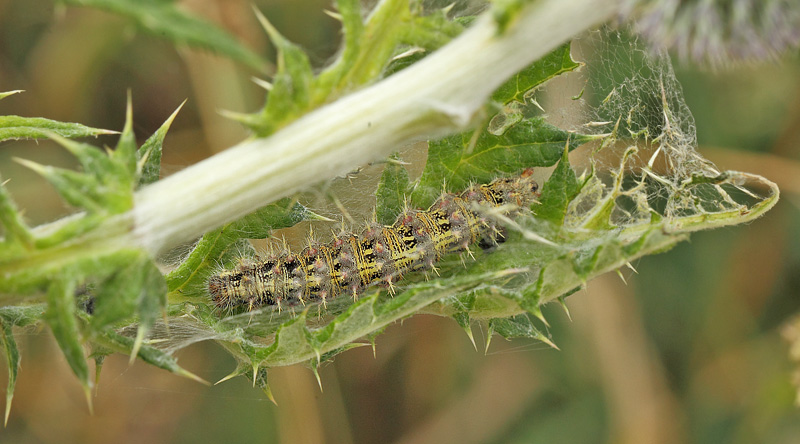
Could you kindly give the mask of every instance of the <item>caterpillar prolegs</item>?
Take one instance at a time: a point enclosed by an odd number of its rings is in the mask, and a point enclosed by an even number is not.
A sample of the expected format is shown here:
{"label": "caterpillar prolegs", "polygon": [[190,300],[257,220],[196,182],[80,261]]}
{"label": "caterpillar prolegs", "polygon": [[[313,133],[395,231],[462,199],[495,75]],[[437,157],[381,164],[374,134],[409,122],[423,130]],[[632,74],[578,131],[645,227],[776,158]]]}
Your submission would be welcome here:
{"label": "caterpillar prolegs", "polygon": [[493,217],[486,217],[490,210],[511,218],[530,206],[538,195],[538,184],[532,179],[532,170],[528,169],[516,177],[497,179],[488,184],[474,185],[459,194],[443,193],[428,210],[409,209],[403,212],[391,226],[369,223],[360,234],[341,234],[328,244],[313,242],[298,254],[286,253],[240,265],[212,276],[208,282],[208,290],[215,304],[222,309],[245,308],[249,310],[266,306],[294,305],[325,301],[345,294],[355,298],[372,285],[381,284],[390,288],[407,273],[423,269],[435,269],[435,263],[448,253],[467,251],[470,244],[477,243],[495,245],[503,236]]}

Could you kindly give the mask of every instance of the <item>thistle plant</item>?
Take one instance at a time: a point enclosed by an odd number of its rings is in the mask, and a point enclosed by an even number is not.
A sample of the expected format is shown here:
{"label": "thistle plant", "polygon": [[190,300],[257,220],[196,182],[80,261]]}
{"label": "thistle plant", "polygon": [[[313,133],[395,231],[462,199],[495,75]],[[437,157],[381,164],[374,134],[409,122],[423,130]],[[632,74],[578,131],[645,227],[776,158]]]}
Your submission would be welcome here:
{"label": "thistle plant", "polygon": [[[429,11],[410,0],[382,0],[365,16],[357,0],[338,0],[333,15],[342,22],[343,46],[334,62],[315,74],[307,55],[284,37],[256,10],[258,18],[278,52],[274,77],[262,83],[268,91],[263,109],[250,114],[228,113],[252,131],[252,138],[180,172],[160,180],[160,159],[165,137],[175,113],[140,147],[133,138],[131,107],[115,148],[104,150],[73,139],[108,132],[79,125],[10,116],[0,117],[0,140],[49,137],[78,158],[80,172],[19,160],[49,181],[65,201],[81,211],[51,224],[30,228],[6,189],[0,186],[0,218],[4,231],[0,259],[0,322],[9,370],[6,419],[20,362],[13,328],[46,322],[88,396],[92,384],[85,352],[95,361],[98,374],[105,356],[119,352],[182,376],[201,379],[179,366],[172,353],[197,341],[214,340],[239,362],[229,377],[244,375],[269,394],[268,368],[306,362],[313,370],[339,352],[374,341],[386,325],[420,312],[452,317],[469,334],[476,321],[503,337],[532,337],[552,345],[540,306],[565,298],[597,275],[628,266],[636,258],[667,250],[694,231],[747,222],[764,214],[778,201],[778,188],[766,179],[745,173],[721,171],[694,151],[693,126],[664,55],[647,56],[654,77],[632,79],[640,88],[634,98],[622,96],[630,85],[614,85],[594,103],[575,98],[592,110],[578,128],[559,128],[531,106],[534,93],[555,78],[591,68],[574,59],[568,40],[620,13],[620,1],[498,1],[477,17],[454,17],[450,8]],[[392,292],[375,287],[357,299],[341,297],[324,304],[278,310],[271,306],[238,313],[220,312],[206,291],[209,276],[257,254],[248,240],[264,238],[299,222],[325,219],[293,197],[315,182],[294,180],[301,175],[324,183],[369,162],[385,160],[408,142],[428,140],[428,155],[422,176],[412,181],[396,154],[386,165],[377,189],[376,220],[389,225],[406,208],[428,208],[444,190],[455,192],[530,168],[554,168],[542,184],[539,202],[514,220],[487,213],[503,230],[506,241],[492,251],[479,251],[462,263],[458,256],[445,258],[427,278],[412,275]],[[263,59],[166,2],[68,1],[64,3],[105,8],[179,42],[210,49],[251,66],[265,66]],[[194,240],[194,249],[168,272],[161,272],[155,258],[180,244]],[[572,166],[570,153],[583,153],[587,166]]]}

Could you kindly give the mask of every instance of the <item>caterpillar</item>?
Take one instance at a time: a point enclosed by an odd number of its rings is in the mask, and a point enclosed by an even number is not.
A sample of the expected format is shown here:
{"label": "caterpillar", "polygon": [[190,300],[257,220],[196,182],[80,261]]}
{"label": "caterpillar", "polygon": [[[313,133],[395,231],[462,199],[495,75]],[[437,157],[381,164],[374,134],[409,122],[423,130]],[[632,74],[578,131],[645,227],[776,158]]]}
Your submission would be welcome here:
{"label": "caterpillar", "polygon": [[267,306],[296,305],[317,302],[324,304],[327,300],[346,294],[356,298],[370,286],[378,284],[388,287],[390,292],[394,291],[393,283],[409,272],[425,269],[436,270],[435,263],[449,253],[469,251],[469,244],[478,243],[483,247],[492,246],[503,241],[503,234],[492,217],[486,217],[488,211],[497,211],[503,215],[512,217],[529,208],[538,196],[538,184],[532,179],[532,169],[527,169],[516,177],[497,179],[488,184],[471,186],[459,194],[444,193],[426,210],[406,209],[390,227],[373,222],[368,224],[359,235],[348,233],[339,234],[327,245],[312,240],[306,248],[297,254],[287,252],[264,259],[243,263],[232,269],[223,271],[210,277],[207,285],[214,304],[221,309],[245,308],[251,310]]}

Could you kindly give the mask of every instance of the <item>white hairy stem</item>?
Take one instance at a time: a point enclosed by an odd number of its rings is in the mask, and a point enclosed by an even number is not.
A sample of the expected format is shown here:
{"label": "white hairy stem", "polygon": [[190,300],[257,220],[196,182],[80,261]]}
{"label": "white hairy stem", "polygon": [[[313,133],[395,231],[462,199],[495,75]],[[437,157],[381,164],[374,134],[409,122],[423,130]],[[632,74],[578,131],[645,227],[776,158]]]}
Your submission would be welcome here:
{"label": "white hairy stem", "polygon": [[294,193],[311,184],[341,175],[364,163],[383,158],[404,144],[465,130],[473,123],[492,92],[511,76],[577,34],[611,18],[618,9],[619,0],[541,0],[527,4],[505,31],[500,34],[489,10],[458,38],[416,64],[384,80],[307,114],[268,138],[246,141],[136,192],[133,214],[133,242],[155,254],[197,237],[207,231],[243,216],[261,206]]}

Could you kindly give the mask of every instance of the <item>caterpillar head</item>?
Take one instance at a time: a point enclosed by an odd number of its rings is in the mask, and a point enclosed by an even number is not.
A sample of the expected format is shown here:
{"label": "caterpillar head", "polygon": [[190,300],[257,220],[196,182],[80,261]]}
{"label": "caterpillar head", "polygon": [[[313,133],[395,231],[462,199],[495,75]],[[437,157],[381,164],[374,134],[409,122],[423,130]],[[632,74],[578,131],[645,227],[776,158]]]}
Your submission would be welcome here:
{"label": "caterpillar head", "polygon": [[509,204],[515,205],[522,208],[529,208],[536,200],[540,194],[538,184],[533,178],[533,168],[528,168],[522,172],[519,176],[497,179],[489,184],[483,186],[486,195],[491,196],[492,204],[498,206]]}

